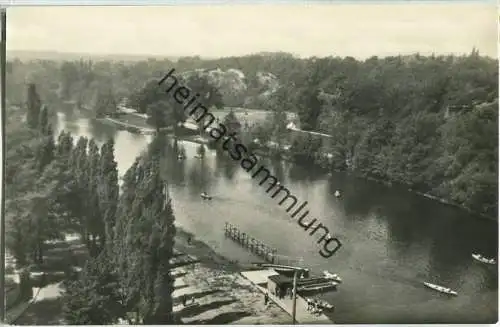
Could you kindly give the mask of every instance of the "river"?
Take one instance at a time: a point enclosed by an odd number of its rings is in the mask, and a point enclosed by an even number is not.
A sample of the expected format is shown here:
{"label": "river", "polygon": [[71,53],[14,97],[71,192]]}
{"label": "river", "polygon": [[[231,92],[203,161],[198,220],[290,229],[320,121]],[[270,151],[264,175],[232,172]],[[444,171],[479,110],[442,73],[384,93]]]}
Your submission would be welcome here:
{"label": "river", "polygon": [[[227,257],[244,262],[258,261],[255,257],[224,237],[223,229],[225,221],[233,223],[252,236],[277,249],[283,260],[308,267],[316,274],[325,270],[340,274],[344,281],[336,292],[324,293],[323,298],[336,306],[333,316],[335,323],[403,323],[495,323],[498,315],[498,266],[489,266],[473,261],[471,253],[480,253],[488,257],[498,257],[498,226],[496,222],[477,218],[462,210],[444,205],[408,192],[338,173],[330,177],[316,173],[309,167],[298,167],[289,163],[265,161],[267,166],[300,201],[308,200],[311,214],[329,228],[332,235],[340,239],[344,245],[333,257],[326,259],[319,255],[315,239],[302,230],[275,201],[242,169],[228,158],[217,157],[213,151],[208,151],[206,160],[202,161],[193,158],[198,145],[184,142],[188,159],[180,162],[166,158],[165,173],[168,178],[177,223]],[[92,137],[101,143],[111,136],[115,138],[115,155],[121,176],[145,148],[152,137],[138,135],[96,122],[76,114],[58,113],[55,129],[57,133],[63,128],[74,135]],[[450,297],[425,288],[422,284],[425,280],[454,289],[460,294],[456,297]],[[202,201],[198,195],[203,189],[215,197],[212,201]],[[333,194],[338,188],[343,195],[337,199]]]}

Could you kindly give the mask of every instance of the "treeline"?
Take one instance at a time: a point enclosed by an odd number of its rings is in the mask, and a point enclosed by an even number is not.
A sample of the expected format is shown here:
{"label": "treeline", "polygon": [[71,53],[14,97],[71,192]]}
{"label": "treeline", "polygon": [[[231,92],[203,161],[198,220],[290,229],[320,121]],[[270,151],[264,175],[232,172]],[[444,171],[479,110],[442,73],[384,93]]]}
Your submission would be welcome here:
{"label": "treeline", "polygon": [[[320,59],[311,66],[316,68],[303,86],[307,90],[302,93],[297,90],[289,95],[297,94],[296,104],[302,128],[325,132],[333,137],[318,144],[317,139],[296,141],[292,144],[300,156],[312,157],[319,162],[326,162],[333,168],[350,170],[369,176],[406,185],[418,191],[446,199],[482,214],[497,218],[498,198],[498,62],[474,53],[465,57],[422,57],[373,59],[360,63],[338,67],[335,62]],[[329,153],[333,156],[326,161],[324,153]],[[326,75],[325,71],[337,73]]]}
{"label": "treeline", "polygon": [[30,84],[26,103],[26,116],[20,111],[10,111],[7,123],[6,176],[6,198],[7,250],[14,256],[18,270],[26,270],[43,266],[48,243],[54,240],[63,240],[67,234],[77,233],[86,249],[88,259],[81,273],[72,270],[72,260],[68,257],[63,304],[65,322],[69,324],[108,324],[117,323],[122,319],[132,324],[160,324],[173,323],[172,306],[173,279],[170,275],[175,233],[174,218],[171,202],[166,193],[165,183],[160,175],[159,160],[162,137],[157,137],[150,145],[155,148],[137,159],[124,176],[120,194],[117,166],[114,155],[114,141],[111,139],[99,147],[93,139],[81,138],[74,140],[70,133],[61,132],[56,143],[48,118],[48,108],[42,105],[35,86]]}
{"label": "treeline", "polygon": [[[272,140],[282,150],[272,151],[284,153],[295,161],[307,164],[315,162],[326,169],[347,170],[373,178],[404,185],[417,191],[441,198],[479,213],[496,218],[498,207],[498,61],[481,55],[474,49],[468,56],[399,56],[383,58],[373,57],[361,62],[352,58],[313,58],[301,60],[286,55],[274,54],[261,61],[262,65],[280,78],[281,86],[266,103],[272,113],[265,124],[251,128],[249,139],[258,139],[263,146]],[[329,137],[287,131],[285,110],[297,112],[302,130],[326,133]],[[250,56],[245,59],[225,58],[220,60],[239,62],[242,70],[249,69],[241,66],[250,58],[258,61],[259,56]]]}
{"label": "treeline", "polygon": [[[127,97],[140,111],[149,113],[151,125],[174,125],[185,118],[176,106],[165,102],[152,80],[159,79],[173,66],[179,72],[196,69],[240,69],[245,75],[247,85],[259,87],[255,80],[258,72],[270,72],[278,77],[280,87],[263,101],[261,109],[269,109],[271,117],[261,126],[252,126],[246,137],[251,140],[257,138],[264,144],[271,140],[282,146],[291,146],[291,156],[295,161],[309,163],[313,160],[328,169],[349,170],[364,175],[394,183],[400,183],[418,191],[440,197],[477,212],[496,217],[498,204],[497,198],[498,72],[498,60],[481,56],[473,49],[470,54],[461,56],[421,56],[417,54],[408,56],[374,57],[361,61],[350,57],[342,58],[336,57],[299,59],[285,53],[270,53],[206,60],[196,57],[181,58],[177,62],[152,60],[133,63],[101,62],[67,62],[59,66],[49,62],[30,63],[10,62],[12,72],[20,81],[22,73],[17,72],[17,66],[21,71],[29,65],[32,77],[41,80],[49,79],[44,85],[56,86],[61,94],[95,94],[82,97],[88,99],[97,97],[98,84],[111,87],[115,98]],[[321,138],[287,131],[284,110],[298,113],[301,129],[331,134],[331,138]],[[202,79],[196,86],[202,95],[211,98],[216,91]],[[222,102],[209,100],[208,105],[220,106]],[[257,90],[247,89],[248,94],[254,94]],[[54,81],[53,76],[59,76],[59,82]]]}
{"label": "treeline", "polygon": [[181,86],[190,87],[188,88],[203,96],[197,100],[208,108],[223,108],[224,105],[222,96],[217,88],[209,82],[205,76],[194,75],[188,76],[184,76],[174,73],[177,83],[174,89],[168,93],[164,92],[174,83],[172,76],[165,81],[165,85],[160,87],[157,80],[151,80],[143,87],[132,93],[127,97],[128,101],[128,105],[140,112],[148,115],[148,123],[158,129],[169,126],[177,127],[181,123],[185,122],[189,116],[183,105],[178,103],[174,98],[175,89]]}

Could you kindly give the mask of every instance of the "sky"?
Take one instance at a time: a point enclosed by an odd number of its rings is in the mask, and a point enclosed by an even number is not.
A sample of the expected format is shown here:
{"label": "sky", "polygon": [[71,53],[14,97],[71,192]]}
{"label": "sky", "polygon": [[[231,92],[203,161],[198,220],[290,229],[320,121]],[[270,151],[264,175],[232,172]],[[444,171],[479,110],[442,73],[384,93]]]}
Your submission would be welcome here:
{"label": "sky", "polygon": [[469,53],[474,46],[484,55],[497,57],[498,36],[497,31],[498,13],[495,3],[456,3],[422,4],[415,3],[375,4],[296,4],[190,5],[135,7],[29,7],[8,8],[7,16],[7,50],[54,51],[99,54],[120,54],[158,56],[188,56],[215,57],[241,55],[265,51],[285,51],[302,57],[317,56],[352,56],[358,58],[415,53],[428,54]]}

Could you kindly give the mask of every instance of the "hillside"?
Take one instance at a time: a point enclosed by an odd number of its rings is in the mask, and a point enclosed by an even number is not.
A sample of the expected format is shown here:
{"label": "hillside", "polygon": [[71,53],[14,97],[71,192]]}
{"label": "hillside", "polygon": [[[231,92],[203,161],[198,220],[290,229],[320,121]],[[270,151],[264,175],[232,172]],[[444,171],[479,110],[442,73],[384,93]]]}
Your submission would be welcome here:
{"label": "hillside", "polygon": [[271,73],[258,71],[253,77],[247,77],[242,70],[235,68],[230,68],[226,70],[216,68],[214,69],[200,69],[184,72],[183,75],[188,78],[194,75],[207,77],[210,83],[216,86],[223,97],[224,105],[232,106],[260,107],[265,102],[269,100],[272,95],[278,88],[280,84],[278,78]]}

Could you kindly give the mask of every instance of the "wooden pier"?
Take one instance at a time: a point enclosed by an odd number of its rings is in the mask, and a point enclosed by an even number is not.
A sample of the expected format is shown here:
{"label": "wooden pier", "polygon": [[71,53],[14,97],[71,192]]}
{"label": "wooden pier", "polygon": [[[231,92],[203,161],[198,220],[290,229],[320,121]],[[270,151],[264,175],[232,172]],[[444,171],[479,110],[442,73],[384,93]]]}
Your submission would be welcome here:
{"label": "wooden pier", "polygon": [[144,127],[124,122],[114,119],[110,117],[105,117],[100,119],[98,119],[104,122],[108,122],[119,126],[127,130],[145,135],[149,135],[154,134],[155,130],[156,129]]}
{"label": "wooden pier", "polygon": [[254,254],[262,258],[268,262],[276,264],[278,263],[277,250],[266,245],[262,242],[252,237],[246,233],[241,231],[238,227],[227,222],[226,221],[224,229],[225,236],[240,244],[243,247],[247,249]]}

